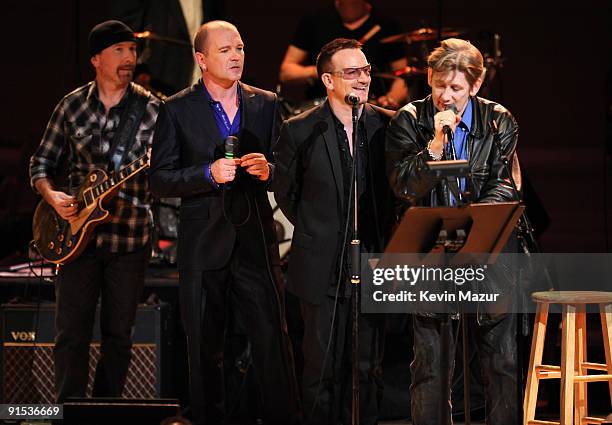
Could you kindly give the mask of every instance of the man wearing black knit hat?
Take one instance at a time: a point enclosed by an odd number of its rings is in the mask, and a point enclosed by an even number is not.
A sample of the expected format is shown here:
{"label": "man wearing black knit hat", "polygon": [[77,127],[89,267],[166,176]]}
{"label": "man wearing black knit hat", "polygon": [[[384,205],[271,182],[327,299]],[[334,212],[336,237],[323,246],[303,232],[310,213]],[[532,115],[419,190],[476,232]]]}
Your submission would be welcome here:
{"label": "man wearing black knit hat", "polygon": [[[69,397],[85,397],[88,380],[89,349],[97,302],[101,299],[100,319],[101,333],[100,358],[97,363],[93,389],[93,396],[121,397],[131,357],[131,335],[138,303],[144,284],[144,277],[150,254],[149,219],[149,197],[146,177],[140,173],[121,185],[116,195],[105,203],[111,217],[110,221],[95,228],[93,235],[83,252],[73,260],[62,265],[56,281],[56,335],[54,351],[56,401],[62,402]],[[117,171],[146,154],[151,142],[160,102],[143,88],[131,82],[137,58],[136,41],[133,31],[121,21],[106,21],[94,27],[89,34],[89,51],[96,76],[94,80],[66,95],[55,108],[38,149],[30,160],[30,174],[32,186],[63,219],[72,223],[84,207],[77,198],[77,192],[90,170]],[[67,163],[67,186],[57,186],[64,169]]]}

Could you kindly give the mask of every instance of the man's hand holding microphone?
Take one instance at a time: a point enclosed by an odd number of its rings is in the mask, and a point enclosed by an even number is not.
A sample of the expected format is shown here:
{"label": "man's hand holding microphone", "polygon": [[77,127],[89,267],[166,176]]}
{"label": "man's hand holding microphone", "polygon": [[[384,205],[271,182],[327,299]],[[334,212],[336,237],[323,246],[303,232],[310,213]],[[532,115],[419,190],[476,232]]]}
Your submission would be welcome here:
{"label": "man's hand holding microphone", "polygon": [[270,169],[266,157],[261,153],[249,153],[239,158],[234,158],[234,149],[238,140],[236,136],[229,136],[225,141],[225,157],[214,161],[211,165],[211,173],[214,180],[219,184],[224,184],[233,181],[236,175],[237,167],[243,167],[248,174],[256,177],[260,180],[265,181],[269,178]]}
{"label": "man's hand holding microphone", "polygon": [[433,158],[441,158],[445,147],[449,139],[445,136],[449,131],[454,133],[456,126],[461,120],[461,116],[457,115],[457,108],[453,105],[448,105],[444,111],[438,112],[434,115],[434,138],[429,142],[427,148]]}

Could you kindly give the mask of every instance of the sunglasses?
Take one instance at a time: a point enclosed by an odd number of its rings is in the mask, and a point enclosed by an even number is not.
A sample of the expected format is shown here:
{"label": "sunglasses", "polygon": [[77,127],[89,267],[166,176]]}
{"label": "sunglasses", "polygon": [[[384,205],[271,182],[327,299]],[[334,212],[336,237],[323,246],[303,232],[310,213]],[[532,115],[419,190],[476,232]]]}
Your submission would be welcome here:
{"label": "sunglasses", "polygon": [[355,80],[359,78],[363,72],[366,77],[370,77],[371,73],[371,65],[369,64],[365,66],[358,68],[345,68],[341,70],[328,72],[331,74],[338,76],[346,80]]}

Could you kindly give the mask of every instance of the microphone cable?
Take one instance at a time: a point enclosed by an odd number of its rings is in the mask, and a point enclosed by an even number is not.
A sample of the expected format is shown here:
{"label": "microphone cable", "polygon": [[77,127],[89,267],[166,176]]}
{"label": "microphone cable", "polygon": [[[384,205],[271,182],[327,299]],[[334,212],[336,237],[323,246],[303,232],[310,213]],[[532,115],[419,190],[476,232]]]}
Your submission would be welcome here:
{"label": "microphone cable", "polygon": [[[278,324],[280,333],[279,338],[281,353],[283,360],[287,377],[289,377],[290,366],[287,358],[287,354],[283,348],[288,340],[288,335],[285,337],[286,322],[283,314],[284,310],[279,289],[275,283],[274,275],[268,250],[268,245],[260,209],[254,191],[249,191],[253,198],[258,226],[261,234],[267,274],[275,296],[279,323]],[[251,204],[249,194],[244,190],[243,195],[247,201],[248,211],[246,219],[242,222],[238,224],[233,223],[226,213],[225,204],[225,189],[223,195],[223,209],[224,217],[236,227],[240,227],[247,223],[251,216]],[[252,365],[252,360],[245,370],[239,393],[243,393],[248,373]],[[227,424],[236,411],[236,406],[226,417],[223,423]],[[260,405],[263,406],[263,396],[261,391],[258,391]],[[298,394],[294,394],[296,400],[299,404],[299,399]],[[289,346],[285,347],[288,351]]]}
{"label": "microphone cable", "polygon": [[[230,407],[222,420],[222,424],[229,425],[231,420],[240,407],[240,400],[245,390],[248,377],[252,364],[252,355],[250,355],[250,361],[246,362],[246,367],[242,370],[238,370],[243,374],[242,378],[235,401],[231,407]],[[225,185],[222,189],[222,210],[224,218],[235,227],[240,227],[244,225],[249,221],[251,214],[251,205],[247,194],[243,192],[243,195],[247,202],[247,214],[245,220],[239,223],[234,223],[227,213],[226,206],[226,200],[225,196],[228,188]],[[247,344],[251,343],[250,342],[247,337]]]}
{"label": "microphone cable", "polygon": [[[33,278],[38,278],[37,293],[34,306],[33,328],[34,338],[30,341],[33,354],[28,361],[30,371],[34,371],[34,364],[36,361],[36,349],[40,347],[39,342],[40,316],[41,310],[41,288],[43,284],[48,282],[55,283],[51,280],[44,279],[44,269],[45,263],[44,259],[40,261],[40,274],[38,274],[29,254],[32,248],[36,248],[34,239],[28,242],[28,268],[31,273]],[[24,374],[18,382],[17,389],[14,393],[16,395],[22,395],[27,386],[32,383],[28,380],[34,378],[32,374]],[[22,304],[27,305],[29,301],[30,278],[27,279],[23,294],[23,300]],[[12,302],[10,300],[8,304]]]}
{"label": "microphone cable", "polygon": [[250,200],[248,196],[245,192],[241,192],[245,200],[246,200],[247,210],[246,216],[243,221],[236,222],[232,221],[231,212],[231,207],[232,203],[230,203],[230,210],[228,215],[228,212],[226,200],[226,194],[228,190],[232,190],[226,185],[222,189],[222,210],[224,218],[231,224],[235,227],[241,227],[245,225],[249,221],[251,217],[251,205]]}
{"label": "microphone cable", "polygon": [[[279,321],[280,335],[279,341],[281,344],[281,356],[283,359],[286,373],[288,379],[290,372],[290,365],[287,357],[289,354],[289,348],[292,351],[286,320],[284,305],[282,301],[282,297],[276,284],[269,255],[268,248],[263,221],[257,200],[254,193],[254,201],[255,209],[262,238],[266,268],[275,296],[277,307],[277,312]],[[295,399],[299,406],[299,394],[294,394]],[[262,397],[261,392],[259,397]],[[263,400],[259,400],[263,403]]]}
{"label": "microphone cable", "polygon": [[[233,222],[231,215],[231,210],[228,215],[226,204],[226,192],[231,189],[232,185],[237,182],[239,167],[236,167],[234,178],[231,182],[227,182],[223,184],[222,193],[222,210],[224,218],[235,227],[240,227],[246,224],[249,220],[251,216],[251,207],[250,200],[246,192],[248,187],[241,191],[243,196],[246,201],[247,209],[247,213],[245,218],[243,221]],[[234,160],[234,156],[235,148],[238,143],[238,137],[231,135],[224,140],[225,153],[223,158],[231,160]]]}
{"label": "microphone cable", "polygon": [[334,297],[334,305],[332,313],[332,318],[330,324],[330,332],[324,356],[323,362],[315,396],[315,401],[311,410],[310,417],[314,414],[320,398],[325,371],[331,348],[334,335],[336,333],[335,324],[339,299],[339,293],[343,276],[343,272],[344,262],[348,240],[348,236],[351,213],[351,208],[354,197],[354,188],[356,172],[356,151],[359,145],[358,140],[354,149],[351,165],[351,182],[347,207],[346,216],[344,220],[344,227],[342,245],[338,270],[338,275],[336,283],[336,291]]}

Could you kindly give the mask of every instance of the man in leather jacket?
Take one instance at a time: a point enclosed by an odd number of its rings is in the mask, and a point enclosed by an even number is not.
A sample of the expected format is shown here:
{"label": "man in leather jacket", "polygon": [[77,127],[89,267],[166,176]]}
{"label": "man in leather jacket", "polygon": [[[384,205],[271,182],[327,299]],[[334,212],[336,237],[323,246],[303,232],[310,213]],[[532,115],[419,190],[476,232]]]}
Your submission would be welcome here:
{"label": "man in leather jacket", "polygon": [[[443,128],[447,125],[453,133],[456,159],[467,159],[472,179],[460,179],[461,192],[468,192],[472,202],[484,203],[513,201],[515,196],[502,162],[502,155],[514,159],[519,127],[511,114],[503,106],[476,96],[482,82],[483,58],[480,52],[468,42],[460,39],[447,39],[428,58],[428,81],[432,89],[432,95],[406,105],[393,118],[387,131],[386,142],[386,161],[390,184],[396,196],[404,201],[404,205],[439,206],[456,204],[454,196],[449,196],[446,182],[435,179],[427,169],[425,162],[449,159],[447,141]],[[451,416],[450,386],[453,374],[457,325],[448,315],[419,314],[414,316],[414,359],[412,363],[411,407],[413,425],[444,425],[452,423]],[[470,329],[478,347],[484,385],[487,411],[486,424],[516,424],[519,414],[517,398],[517,351],[515,343],[516,318],[510,314],[502,314],[494,317],[466,315]],[[502,153],[498,150],[494,138],[497,131]]]}

